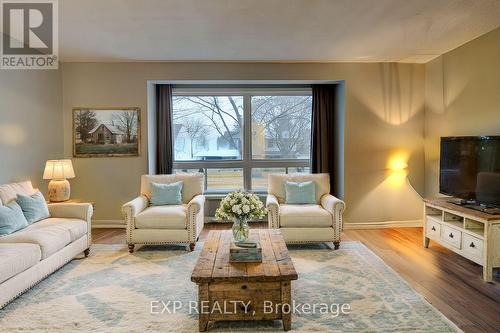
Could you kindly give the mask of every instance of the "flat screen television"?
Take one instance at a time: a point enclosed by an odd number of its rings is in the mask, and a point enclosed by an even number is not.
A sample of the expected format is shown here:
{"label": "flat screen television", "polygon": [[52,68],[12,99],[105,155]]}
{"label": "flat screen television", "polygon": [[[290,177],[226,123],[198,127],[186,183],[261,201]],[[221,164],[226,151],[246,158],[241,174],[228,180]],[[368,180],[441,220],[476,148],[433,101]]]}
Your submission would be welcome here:
{"label": "flat screen television", "polygon": [[474,204],[483,206],[500,207],[500,136],[485,136],[471,137],[445,137],[441,138],[440,169],[440,193],[456,197],[465,200],[469,204]]}

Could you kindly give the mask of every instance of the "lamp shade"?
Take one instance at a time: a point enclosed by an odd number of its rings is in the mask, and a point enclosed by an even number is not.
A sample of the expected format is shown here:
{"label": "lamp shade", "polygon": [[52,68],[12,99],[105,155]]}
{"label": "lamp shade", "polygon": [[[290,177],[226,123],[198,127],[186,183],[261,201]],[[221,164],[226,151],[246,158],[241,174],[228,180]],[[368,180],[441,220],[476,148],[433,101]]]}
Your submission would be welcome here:
{"label": "lamp shade", "polygon": [[47,160],[43,176],[43,179],[65,179],[74,178],[75,174],[73,169],[72,160]]}

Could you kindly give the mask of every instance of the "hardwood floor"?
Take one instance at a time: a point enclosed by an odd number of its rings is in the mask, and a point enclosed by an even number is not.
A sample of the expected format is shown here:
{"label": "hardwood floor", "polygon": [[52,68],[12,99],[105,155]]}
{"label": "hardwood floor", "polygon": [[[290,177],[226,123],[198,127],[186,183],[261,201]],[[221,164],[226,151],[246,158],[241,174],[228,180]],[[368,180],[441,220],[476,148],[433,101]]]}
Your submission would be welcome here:
{"label": "hardwood floor", "polygon": [[[482,279],[482,267],[462,257],[431,241],[428,250],[422,247],[422,228],[391,228],[389,229],[359,230],[345,230],[344,235],[344,240],[355,240],[360,241],[366,245],[441,312],[466,332],[500,332],[500,279],[497,271],[496,280],[492,283],[485,283]],[[93,237],[94,243],[105,244],[125,244],[125,229],[93,229]],[[200,236],[200,240],[205,239],[210,230],[230,228],[230,224],[216,223],[207,223]],[[252,223],[251,228],[266,228],[268,223]]]}

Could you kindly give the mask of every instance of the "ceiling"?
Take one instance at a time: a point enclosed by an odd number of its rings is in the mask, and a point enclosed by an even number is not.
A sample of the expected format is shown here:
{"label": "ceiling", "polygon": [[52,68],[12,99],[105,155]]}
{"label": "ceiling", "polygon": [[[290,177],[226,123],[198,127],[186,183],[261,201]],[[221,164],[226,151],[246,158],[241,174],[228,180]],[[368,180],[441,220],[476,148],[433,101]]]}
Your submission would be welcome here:
{"label": "ceiling", "polygon": [[209,0],[59,0],[60,59],[64,62],[81,61],[245,61],[326,62],[337,61],[360,62],[409,62],[424,63],[500,26],[500,0]]}

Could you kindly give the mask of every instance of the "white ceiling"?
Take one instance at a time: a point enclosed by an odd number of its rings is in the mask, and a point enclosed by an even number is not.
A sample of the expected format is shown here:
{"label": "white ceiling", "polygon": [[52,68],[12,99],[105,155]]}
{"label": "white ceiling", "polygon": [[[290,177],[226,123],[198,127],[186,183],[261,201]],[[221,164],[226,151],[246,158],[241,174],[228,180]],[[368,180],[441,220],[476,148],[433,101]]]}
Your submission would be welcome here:
{"label": "white ceiling", "polygon": [[406,62],[425,62],[500,26],[500,0],[141,0],[59,0],[60,57],[62,61],[304,61],[342,61],[365,62],[391,61]]}

